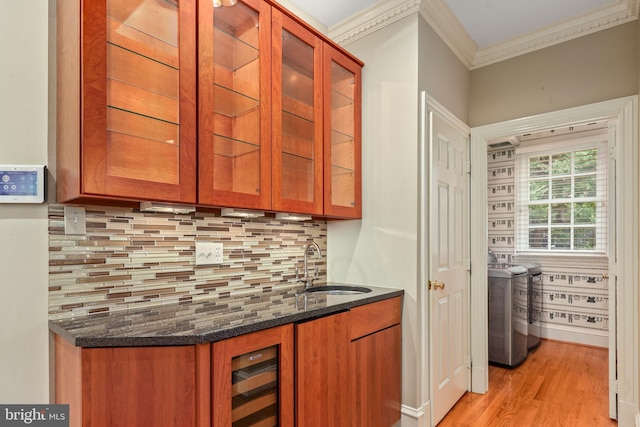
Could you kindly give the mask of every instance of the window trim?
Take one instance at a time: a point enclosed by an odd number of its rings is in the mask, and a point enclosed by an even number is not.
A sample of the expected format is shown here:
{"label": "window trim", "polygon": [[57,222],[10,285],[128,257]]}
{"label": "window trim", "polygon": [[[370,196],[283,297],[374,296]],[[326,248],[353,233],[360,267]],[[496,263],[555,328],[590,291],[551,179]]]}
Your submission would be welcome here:
{"label": "window trim", "polygon": [[[560,256],[575,258],[581,258],[607,257],[609,249],[608,238],[603,241],[598,239],[597,236],[608,234],[608,205],[609,201],[608,168],[609,135],[606,133],[578,138],[569,138],[550,142],[534,143],[518,146],[515,152],[516,171],[515,226],[515,238],[514,251],[516,256]],[[529,164],[528,160],[532,157],[543,156],[569,152],[573,152],[597,148],[597,164],[596,173],[597,187],[604,189],[604,195],[596,195],[596,201],[599,205],[596,209],[596,250],[554,249],[549,248],[543,249],[530,248],[528,239],[529,231],[529,215],[524,213],[523,209],[528,209],[529,181],[528,176]],[[571,227],[573,240],[574,219],[572,215],[571,221],[567,226]],[[548,200],[549,204],[553,200],[550,193]],[[573,170],[571,174],[572,179],[576,176]],[[548,224],[546,229],[555,228]],[[526,175],[526,184],[522,181]],[[522,170],[524,164],[527,171]],[[578,203],[572,201],[568,203]]]}

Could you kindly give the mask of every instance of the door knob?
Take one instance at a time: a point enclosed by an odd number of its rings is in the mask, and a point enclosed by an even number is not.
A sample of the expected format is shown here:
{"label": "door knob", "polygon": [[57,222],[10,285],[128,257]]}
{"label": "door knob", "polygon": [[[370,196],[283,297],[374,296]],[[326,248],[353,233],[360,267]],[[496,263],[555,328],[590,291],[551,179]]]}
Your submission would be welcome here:
{"label": "door knob", "polygon": [[432,288],[435,290],[444,289],[445,287],[445,283],[436,280],[432,281],[430,279],[428,283],[429,285],[429,289],[433,289]]}

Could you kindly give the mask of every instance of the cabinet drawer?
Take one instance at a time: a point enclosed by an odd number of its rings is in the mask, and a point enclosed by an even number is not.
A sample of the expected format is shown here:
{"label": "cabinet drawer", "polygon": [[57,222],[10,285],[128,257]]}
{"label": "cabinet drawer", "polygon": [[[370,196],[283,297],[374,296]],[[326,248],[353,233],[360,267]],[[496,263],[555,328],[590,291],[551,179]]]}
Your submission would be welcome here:
{"label": "cabinet drawer", "polygon": [[393,298],[366,305],[353,308],[349,313],[351,332],[351,341],[372,333],[400,323],[401,321],[402,306],[400,297]]}

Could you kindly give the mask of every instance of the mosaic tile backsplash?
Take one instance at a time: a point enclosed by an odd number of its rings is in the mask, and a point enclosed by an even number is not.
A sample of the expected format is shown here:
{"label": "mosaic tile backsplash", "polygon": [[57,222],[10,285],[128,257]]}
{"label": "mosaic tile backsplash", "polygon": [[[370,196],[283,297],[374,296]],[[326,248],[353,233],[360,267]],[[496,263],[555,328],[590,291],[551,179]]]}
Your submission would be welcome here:
{"label": "mosaic tile backsplash", "polygon": [[[302,272],[304,246],[313,239],[325,253],[327,232],[326,221],[296,222],[279,221],[271,217],[247,220],[221,217],[211,213],[198,212],[184,215],[145,213],[125,208],[86,207],[86,235],[64,235],[64,206],[52,204],[49,208],[49,314],[50,319],[68,318],[78,315],[169,303],[227,297],[233,294],[260,291],[296,285],[296,266]],[[195,241],[223,242],[223,265],[195,266]],[[326,278],[326,257],[317,260],[309,254],[310,270],[318,266],[321,281]]]}

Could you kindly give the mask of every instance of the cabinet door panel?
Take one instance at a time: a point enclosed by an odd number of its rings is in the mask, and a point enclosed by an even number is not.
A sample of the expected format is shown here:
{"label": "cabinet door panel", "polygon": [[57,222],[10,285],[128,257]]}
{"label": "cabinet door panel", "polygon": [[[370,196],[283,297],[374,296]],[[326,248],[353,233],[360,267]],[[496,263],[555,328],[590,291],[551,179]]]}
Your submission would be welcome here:
{"label": "cabinet door panel", "polygon": [[199,143],[199,203],[208,205],[263,209],[271,209],[271,151],[270,136],[271,106],[269,99],[271,80],[270,70],[271,28],[271,8],[266,2],[254,0],[241,0],[235,6],[214,8],[211,2],[199,2],[199,103],[200,126]]}
{"label": "cabinet door panel", "polygon": [[82,364],[84,395],[82,407],[84,426],[134,425],[139,426],[196,426],[196,351],[194,345],[181,347],[103,348],[82,350]]}
{"label": "cabinet door panel", "polygon": [[296,325],[296,355],[297,359],[296,370],[296,395],[297,425],[306,427],[343,426],[350,426],[351,414],[351,403],[347,383],[349,376],[349,330],[348,313],[341,313]]}
{"label": "cabinet door panel", "polygon": [[171,2],[155,0],[132,2],[121,0],[109,0],[105,2],[83,2],[81,44],[82,54],[81,105],[62,104],[63,116],[68,108],[81,108],[81,135],[76,141],[69,133],[58,139],[59,151],[65,151],[65,144],[82,143],[80,164],[74,165],[63,155],[60,166],[62,179],[73,179],[73,168],[81,168],[78,185],[63,183],[59,194],[60,202],[83,197],[109,197],[133,200],[149,199],[176,202],[195,203],[196,130],[195,123],[195,1]]}
{"label": "cabinet door panel", "polygon": [[322,214],[322,163],[323,159],[322,98],[322,41],[299,24],[279,11],[273,10],[273,154],[272,163],[273,189],[272,206],[274,210],[313,214]]}
{"label": "cabinet door panel", "polygon": [[331,46],[325,46],[324,55],[325,90],[324,95],[325,126],[324,167],[324,213],[328,216],[351,218],[362,218],[361,199],[362,195],[361,186],[361,66]]}
{"label": "cabinet door panel", "polygon": [[352,406],[354,427],[386,427],[394,425],[400,420],[401,390],[401,329],[400,324],[356,340],[351,343],[351,370],[352,374],[353,400]]}

